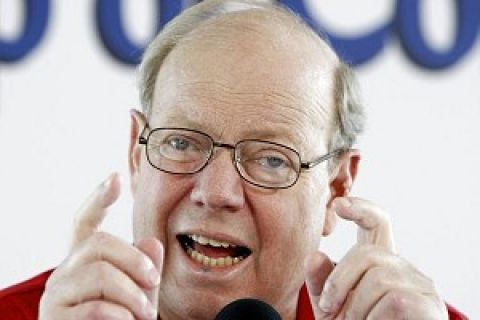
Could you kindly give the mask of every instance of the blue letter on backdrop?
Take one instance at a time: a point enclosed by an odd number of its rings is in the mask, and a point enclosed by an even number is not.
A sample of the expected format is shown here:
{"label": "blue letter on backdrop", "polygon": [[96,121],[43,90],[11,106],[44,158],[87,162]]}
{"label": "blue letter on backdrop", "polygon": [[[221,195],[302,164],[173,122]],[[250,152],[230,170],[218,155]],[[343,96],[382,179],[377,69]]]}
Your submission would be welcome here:
{"label": "blue letter on backdrop", "polygon": [[[353,65],[357,65],[365,63],[377,56],[385,46],[390,37],[397,33],[401,43],[407,55],[417,64],[429,69],[443,69],[450,66],[459,60],[475,43],[480,25],[480,0],[455,0],[457,10],[456,29],[456,36],[453,46],[446,52],[438,52],[429,47],[421,33],[420,27],[419,0],[397,0],[395,16],[389,21],[364,35],[349,37],[338,36],[324,28],[319,21],[315,20],[307,9],[303,0],[279,0],[296,12],[320,34],[325,34],[338,54],[345,60]],[[109,53],[121,62],[128,64],[138,64],[146,44],[135,44],[127,37],[121,17],[121,0],[96,0],[96,18],[101,39]],[[183,10],[184,1],[151,0],[157,3],[157,32],[169,21]],[[35,0],[29,0],[28,4],[35,3]]]}
{"label": "blue letter on backdrop", "polygon": [[[111,55],[121,62],[133,65],[139,63],[142,55],[145,48],[146,44],[135,44],[127,37],[121,17],[121,0],[97,0],[96,9],[96,19],[100,36],[105,47]],[[157,0],[158,23],[156,28],[157,32],[170,20],[182,11],[182,1],[178,0],[172,1],[167,1]]]}
{"label": "blue letter on backdrop", "polygon": [[45,32],[49,15],[49,0],[24,0],[25,5],[24,24],[23,29],[19,37],[16,39],[8,41],[0,38],[0,61],[11,62],[19,60],[28,54],[41,40]]}
{"label": "blue letter on backdrop", "polygon": [[364,63],[373,58],[383,49],[388,39],[392,32],[392,23],[390,22],[365,35],[357,37],[343,37],[337,36],[327,30],[317,21],[315,21],[306,8],[303,0],[284,0],[280,1],[296,12],[315,30],[320,34],[325,34],[338,54],[346,61],[354,65],[358,65]]}
{"label": "blue letter on backdrop", "polygon": [[423,67],[430,69],[443,69],[449,67],[460,59],[474,45],[480,25],[480,0],[459,0],[455,1],[456,5],[456,36],[452,47],[445,52],[437,52],[428,46],[424,38],[421,33],[419,6],[419,0],[397,0],[397,15],[396,19],[400,41],[406,53],[414,62]]}

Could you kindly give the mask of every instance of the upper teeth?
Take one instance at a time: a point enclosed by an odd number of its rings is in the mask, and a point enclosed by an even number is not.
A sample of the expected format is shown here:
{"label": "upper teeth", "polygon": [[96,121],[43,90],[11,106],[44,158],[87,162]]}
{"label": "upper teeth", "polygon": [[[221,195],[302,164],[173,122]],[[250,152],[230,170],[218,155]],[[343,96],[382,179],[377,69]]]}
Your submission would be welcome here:
{"label": "upper teeth", "polygon": [[207,244],[213,247],[222,247],[226,248],[230,247],[234,248],[237,246],[236,245],[226,242],[216,240],[207,238],[203,236],[197,235],[190,235],[189,237],[195,241],[203,245],[207,245]]}

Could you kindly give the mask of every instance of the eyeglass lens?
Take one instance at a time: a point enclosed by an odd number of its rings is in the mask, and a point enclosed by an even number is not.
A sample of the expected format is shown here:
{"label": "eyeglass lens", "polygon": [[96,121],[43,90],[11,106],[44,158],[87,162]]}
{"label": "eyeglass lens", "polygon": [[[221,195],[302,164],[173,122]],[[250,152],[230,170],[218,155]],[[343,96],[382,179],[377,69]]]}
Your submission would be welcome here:
{"label": "eyeglass lens", "polygon": [[[257,140],[243,140],[235,145],[235,165],[240,175],[246,180],[254,184],[271,188],[280,188],[288,186],[295,182],[300,170],[300,160],[298,155],[294,150],[282,145],[270,142]],[[208,162],[213,154],[214,142],[212,138],[206,134],[188,129],[165,129],[161,128],[150,131],[147,142],[147,158],[152,165],[160,170],[172,173],[195,173],[202,169]]]}

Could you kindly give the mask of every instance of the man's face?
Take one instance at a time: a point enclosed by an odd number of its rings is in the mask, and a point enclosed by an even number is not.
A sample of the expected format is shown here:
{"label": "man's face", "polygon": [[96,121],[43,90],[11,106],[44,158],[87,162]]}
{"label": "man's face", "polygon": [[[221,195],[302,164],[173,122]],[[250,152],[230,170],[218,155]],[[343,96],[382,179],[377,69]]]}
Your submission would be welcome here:
{"label": "man's face", "polygon": [[[304,258],[318,247],[323,228],[325,208],[330,197],[329,180],[325,163],[303,173],[293,187],[281,190],[267,190],[249,184],[240,177],[232,162],[231,150],[218,149],[210,163],[199,173],[188,175],[175,175],[162,172],[152,167],[146,159],[144,147],[136,145],[131,155],[138,163],[132,175],[134,202],[134,241],[153,236],[161,240],[165,247],[165,258],[159,305],[162,317],[197,318],[213,318],[222,306],[233,300],[243,297],[257,297],[273,305],[285,318],[293,315],[285,310],[295,310],[298,292],[304,280]],[[149,128],[166,127],[181,127],[203,131],[218,141],[233,144],[242,139],[252,138],[272,141],[289,146],[299,151],[304,162],[327,153],[326,142],[332,102],[330,65],[319,54],[308,56],[309,49],[302,40],[292,50],[291,39],[276,38],[276,47],[257,34],[245,32],[234,35],[221,35],[210,41],[192,38],[186,44],[177,46],[164,63],[158,75],[153,101],[153,112],[149,122]],[[200,235],[206,238],[248,248],[249,255],[239,262],[229,266],[206,267],[191,257],[183,242],[189,236],[190,245],[197,248],[208,256],[216,258],[240,253],[230,247],[218,249],[208,244],[202,245],[191,240],[192,235]]]}

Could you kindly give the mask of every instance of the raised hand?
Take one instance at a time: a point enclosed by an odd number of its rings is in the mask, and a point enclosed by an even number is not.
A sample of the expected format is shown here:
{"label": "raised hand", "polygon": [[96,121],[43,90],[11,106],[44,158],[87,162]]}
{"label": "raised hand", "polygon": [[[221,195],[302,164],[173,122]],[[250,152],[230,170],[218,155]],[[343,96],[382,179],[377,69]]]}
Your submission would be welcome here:
{"label": "raised hand", "polygon": [[336,198],[332,206],[339,217],[353,222],[358,225],[357,242],[335,267],[328,257],[320,251],[309,257],[306,268],[307,285],[314,313],[316,320],[331,319],[448,319],[447,309],[434,287],[432,281],[404,259],[395,254],[393,237],[390,222],[385,212],[370,202],[357,198]]}
{"label": "raised hand", "polygon": [[117,174],[112,174],[104,183],[99,186],[86,202],[79,212],[74,228],[70,254],[65,260],[52,274],[47,282],[45,291],[40,301],[39,320],[70,319],[156,319],[157,315],[158,291],[163,262],[163,246],[156,238],[140,240],[135,246],[107,233],[98,230],[107,212],[107,208],[118,198],[120,191],[120,181]]}

